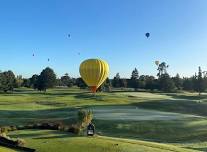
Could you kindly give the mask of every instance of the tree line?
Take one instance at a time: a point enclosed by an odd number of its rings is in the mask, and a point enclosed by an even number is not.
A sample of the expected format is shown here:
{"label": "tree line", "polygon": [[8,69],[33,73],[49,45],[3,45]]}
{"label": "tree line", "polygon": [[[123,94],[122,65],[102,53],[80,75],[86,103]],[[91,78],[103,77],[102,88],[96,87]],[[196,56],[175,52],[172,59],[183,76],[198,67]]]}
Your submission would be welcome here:
{"label": "tree line", "polygon": [[[98,91],[111,91],[111,88],[132,88],[136,91],[140,89],[150,90],[151,91],[156,90],[166,92],[173,92],[181,90],[192,91],[196,91],[200,93],[205,91],[207,88],[207,72],[201,70],[201,67],[198,68],[198,72],[193,75],[194,76],[188,77],[180,77],[178,73],[176,76],[171,77],[167,71],[169,66],[164,62],[160,63],[157,68],[158,74],[157,72],[157,77],[149,75],[140,75],[138,70],[136,67],[132,72],[130,78],[122,78],[118,72],[113,79],[107,78],[105,82],[99,87]],[[21,76],[16,76],[11,70],[2,72],[0,72],[0,91],[6,92],[15,90],[14,88],[22,87],[26,87],[41,91],[45,91],[49,88],[52,88],[58,86],[64,87],[68,87],[77,86],[81,88],[86,88],[87,86],[81,78],[74,78],[70,77],[67,73],[58,79],[53,69],[48,67],[44,69],[39,75],[35,74],[30,78],[24,78],[20,75]]]}

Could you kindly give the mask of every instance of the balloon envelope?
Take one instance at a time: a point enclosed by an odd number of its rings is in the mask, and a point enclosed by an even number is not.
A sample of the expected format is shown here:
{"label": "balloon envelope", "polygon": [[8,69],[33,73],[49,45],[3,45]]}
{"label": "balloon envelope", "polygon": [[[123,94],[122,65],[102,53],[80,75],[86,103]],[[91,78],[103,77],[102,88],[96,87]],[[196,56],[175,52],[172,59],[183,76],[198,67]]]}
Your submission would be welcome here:
{"label": "balloon envelope", "polygon": [[145,36],[148,38],[150,35],[150,33],[146,33]]}
{"label": "balloon envelope", "polygon": [[159,64],[159,61],[155,61],[155,63],[158,67]]}
{"label": "balloon envelope", "polygon": [[84,61],[83,61],[80,66],[79,71],[81,76],[84,81],[90,88],[93,93],[95,93],[98,87],[105,81],[108,76],[109,72],[109,68],[108,63],[100,59],[88,59]]}

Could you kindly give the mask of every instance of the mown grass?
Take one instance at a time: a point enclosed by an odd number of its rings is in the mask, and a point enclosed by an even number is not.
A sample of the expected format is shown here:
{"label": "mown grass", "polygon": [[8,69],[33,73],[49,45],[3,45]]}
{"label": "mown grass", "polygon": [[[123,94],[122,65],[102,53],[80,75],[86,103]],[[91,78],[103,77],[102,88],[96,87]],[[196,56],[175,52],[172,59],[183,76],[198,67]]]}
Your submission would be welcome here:
{"label": "mown grass", "polygon": [[0,147],[0,152],[21,152],[16,150],[15,150],[3,147]]}
{"label": "mown grass", "polygon": [[[94,110],[94,121],[98,134],[105,136],[126,138],[159,142],[173,144],[190,149],[203,150],[203,151],[207,150],[207,129],[206,110],[207,106],[206,103],[207,95],[203,94],[201,98],[195,93],[180,93],[172,94],[158,93],[117,91],[110,93],[99,93],[95,96],[90,93],[86,90],[81,90],[77,88],[51,89],[44,93],[43,93],[29,89],[21,88],[10,94],[0,94],[0,126],[11,125],[18,125],[29,124],[39,122],[62,122],[67,125],[76,118],[77,110],[81,108],[86,108]],[[35,147],[42,143],[44,139],[33,140],[30,133],[26,131],[15,132],[18,135],[22,133],[26,136],[29,146]],[[65,146],[64,139],[68,141],[67,136],[62,137],[58,136],[53,138],[53,140],[64,140],[58,143],[63,146]],[[46,142],[41,148],[44,152],[44,147],[51,145]],[[70,142],[79,137],[70,137]],[[86,140],[86,137],[79,139],[82,140]],[[99,143],[96,147],[100,147]],[[38,132],[33,133],[38,134]]]}
{"label": "mown grass", "polygon": [[149,142],[137,140],[131,140],[115,138],[103,137],[98,136],[96,137],[78,137],[71,134],[62,133],[55,131],[43,130],[45,131],[31,130],[27,130],[23,131],[20,131],[12,132],[10,136],[14,138],[18,137],[26,139],[27,143],[26,146],[32,147],[37,149],[38,152],[49,152],[47,151],[54,152],[68,152],[66,151],[75,152],[142,152],[146,151],[157,152],[191,152],[191,150],[176,147],[171,145],[161,144]]}

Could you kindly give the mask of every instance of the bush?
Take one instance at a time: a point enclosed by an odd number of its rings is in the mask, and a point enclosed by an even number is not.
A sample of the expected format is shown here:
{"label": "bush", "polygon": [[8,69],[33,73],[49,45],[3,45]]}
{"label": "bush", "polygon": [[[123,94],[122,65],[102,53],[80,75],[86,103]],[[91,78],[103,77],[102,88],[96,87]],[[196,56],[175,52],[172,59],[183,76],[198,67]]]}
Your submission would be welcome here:
{"label": "bush", "polygon": [[73,126],[69,127],[68,132],[70,132],[78,135],[79,134],[81,133],[81,127],[78,125],[71,125]]}
{"label": "bush", "polygon": [[17,129],[17,127],[15,126],[10,126],[11,130],[9,131],[16,131]]}
{"label": "bush", "polygon": [[12,130],[10,126],[6,126],[1,128],[1,133],[5,133],[6,134],[10,131]]}
{"label": "bush", "polygon": [[17,146],[24,146],[26,144],[25,140],[21,139],[18,139],[16,140]]}
{"label": "bush", "polygon": [[92,121],[93,115],[92,111],[88,110],[87,110],[81,109],[83,110],[79,110],[78,113],[78,123],[80,127],[80,128],[84,128]]}

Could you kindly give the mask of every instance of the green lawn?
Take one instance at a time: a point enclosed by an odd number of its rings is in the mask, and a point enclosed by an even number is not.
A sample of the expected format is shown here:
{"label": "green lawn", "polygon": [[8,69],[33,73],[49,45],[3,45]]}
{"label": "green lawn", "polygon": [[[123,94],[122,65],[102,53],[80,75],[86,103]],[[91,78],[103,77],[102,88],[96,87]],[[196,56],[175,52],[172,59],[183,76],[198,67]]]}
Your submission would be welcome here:
{"label": "green lawn", "polygon": [[131,140],[123,139],[98,136],[99,137],[78,137],[71,134],[54,131],[46,130],[42,131],[36,130],[27,130],[25,131],[19,131],[13,132],[9,135],[14,138],[18,137],[26,139],[27,143],[26,147],[27,146],[34,148],[36,148],[38,152],[49,152],[47,151],[54,152],[62,152],[66,151],[75,152],[142,152],[146,151],[157,152],[193,152],[193,150],[190,150],[176,147],[171,145],[161,144],[149,142],[137,140]]}
{"label": "green lawn", "polygon": [[[50,132],[46,135],[53,136],[46,141],[43,141],[47,139],[37,139],[32,135],[37,136],[46,132],[44,131],[19,131],[10,133],[13,137],[18,136],[26,140],[28,146],[39,148],[40,151],[45,151],[44,149],[51,146],[55,149],[55,147],[65,147],[64,150],[67,151],[67,145],[75,144],[76,142],[82,144],[83,150],[93,151],[103,151],[110,152],[116,150],[110,149],[106,149],[108,143],[114,142],[113,137],[119,138],[132,139],[140,143],[140,140],[155,142],[159,142],[170,145],[175,145],[179,147],[184,147],[193,150],[207,151],[207,111],[206,113],[207,105],[207,95],[205,94],[201,96],[201,100],[196,93],[172,93],[168,94],[164,93],[132,92],[118,91],[110,93],[98,93],[95,97],[86,90],[81,90],[77,88],[64,89],[56,88],[43,93],[29,89],[22,88],[16,90],[11,94],[0,94],[0,125],[18,125],[49,121],[56,122],[61,122],[68,124],[76,118],[77,110],[81,108],[87,108],[93,110],[94,114],[94,123],[95,123],[98,135],[112,137],[108,139],[100,137],[89,139],[86,137],[76,137],[62,133],[55,133],[57,136]],[[119,141],[121,145],[121,150],[116,151],[136,151],[132,148],[126,149],[123,147],[130,147],[128,141]],[[150,146],[132,144],[131,147],[136,147],[135,149],[143,149],[144,146],[147,151],[156,151],[156,149],[150,149]],[[91,148],[84,148],[84,144],[90,141],[91,140],[92,144]],[[106,142],[106,145],[102,147],[102,142]],[[64,141],[69,141],[66,145]],[[46,142],[43,144],[39,144],[42,142]],[[58,145],[54,144],[58,141]],[[141,146],[138,148],[135,146]]]}

